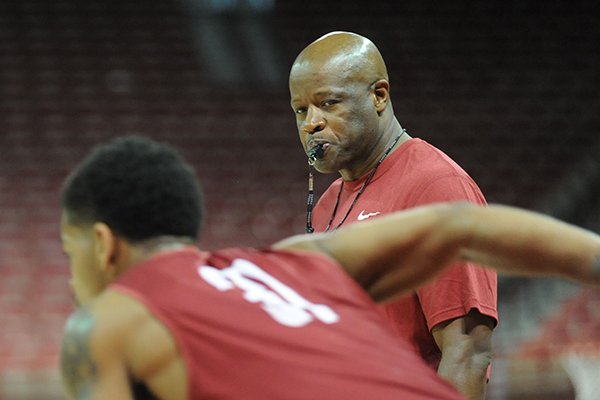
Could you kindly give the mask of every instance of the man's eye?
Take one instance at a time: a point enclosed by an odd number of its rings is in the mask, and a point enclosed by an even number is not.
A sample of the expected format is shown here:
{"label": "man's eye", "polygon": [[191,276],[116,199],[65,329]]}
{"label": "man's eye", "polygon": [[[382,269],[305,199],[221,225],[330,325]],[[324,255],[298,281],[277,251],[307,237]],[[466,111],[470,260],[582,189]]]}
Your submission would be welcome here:
{"label": "man's eye", "polygon": [[302,108],[297,108],[295,111],[296,114],[304,114],[306,112],[306,108],[304,107],[300,107]]}
{"label": "man's eye", "polygon": [[333,99],[328,99],[323,102],[322,105],[326,107],[331,106],[338,103],[338,101]]}

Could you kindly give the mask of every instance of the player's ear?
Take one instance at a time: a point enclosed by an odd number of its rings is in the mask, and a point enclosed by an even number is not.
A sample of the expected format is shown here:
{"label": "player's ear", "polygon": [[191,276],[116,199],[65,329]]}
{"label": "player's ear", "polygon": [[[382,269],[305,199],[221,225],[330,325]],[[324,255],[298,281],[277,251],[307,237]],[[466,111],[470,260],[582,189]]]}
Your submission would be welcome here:
{"label": "player's ear", "polygon": [[119,239],[108,225],[102,222],[98,222],[93,225],[94,255],[100,269],[104,272],[116,271],[116,263],[118,255],[119,247],[118,243]]}
{"label": "player's ear", "polygon": [[384,79],[380,79],[373,84],[374,103],[377,113],[380,114],[385,110],[390,99],[389,94],[389,82]]}

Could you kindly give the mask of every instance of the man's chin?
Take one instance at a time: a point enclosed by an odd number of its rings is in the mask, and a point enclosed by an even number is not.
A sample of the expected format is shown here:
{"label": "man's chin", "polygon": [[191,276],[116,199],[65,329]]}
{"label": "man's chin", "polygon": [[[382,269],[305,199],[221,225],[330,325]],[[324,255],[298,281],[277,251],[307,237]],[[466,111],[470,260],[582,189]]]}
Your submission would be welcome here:
{"label": "man's chin", "polygon": [[328,165],[320,165],[320,163],[318,161],[314,166],[315,170],[318,172],[322,174],[329,174],[338,173],[338,170],[334,168],[332,168]]}

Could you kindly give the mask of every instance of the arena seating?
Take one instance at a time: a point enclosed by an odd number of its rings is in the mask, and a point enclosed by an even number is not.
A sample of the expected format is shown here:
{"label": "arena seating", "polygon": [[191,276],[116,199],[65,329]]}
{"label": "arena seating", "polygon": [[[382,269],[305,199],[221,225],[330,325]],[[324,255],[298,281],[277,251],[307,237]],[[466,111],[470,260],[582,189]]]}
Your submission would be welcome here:
{"label": "arena seating", "polygon": [[[304,231],[307,165],[298,142],[284,79],[277,88],[215,82],[206,72],[178,1],[136,0],[121,2],[58,0],[12,0],[0,2],[0,246],[0,398],[4,380],[13,373],[51,370],[56,367],[62,326],[71,308],[67,261],[60,248],[58,229],[60,184],[70,169],[96,143],[124,134],[142,134],[173,144],[194,164],[206,192],[207,218],[201,244],[205,249],[233,245],[265,245],[281,237]],[[445,150],[476,179],[490,200],[534,209],[591,148],[600,127],[598,87],[598,52],[594,51],[600,32],[587,6],[555,2],[497,6],[487,2],[474,3],[468,10],[454,3],[333,1],[303,3],[279,1],[270,16],[287,69],[302,46],[331,30],[352,30],[370,37],[380,48],[389,66],[394,109],[405,129]],[[520,321],[507,309],[505,326],[518,330]],[[334,177],[317,176],[317,193]]]}

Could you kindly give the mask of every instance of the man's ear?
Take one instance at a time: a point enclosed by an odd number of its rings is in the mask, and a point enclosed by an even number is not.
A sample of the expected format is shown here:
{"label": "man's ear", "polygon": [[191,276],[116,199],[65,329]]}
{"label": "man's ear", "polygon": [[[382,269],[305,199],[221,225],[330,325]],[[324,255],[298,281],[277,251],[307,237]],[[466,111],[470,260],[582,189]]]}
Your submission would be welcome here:
{"label": "man's ear", "polygon": [[102,272],[114,273],[117,269],[117,262],[119,254],[119,245],[118,241],[120,240],[111,229],[109,226],[104,223],[98,222],[93,225],[94,251],[94,255]]}
{"label": "man's ear", "polygon": [[382,115],[381,114],[385,109],[389,101],[389,82],[384,79],[380,79],[373,84],[373,90],[375,103],[375,107],[378,114]]}

